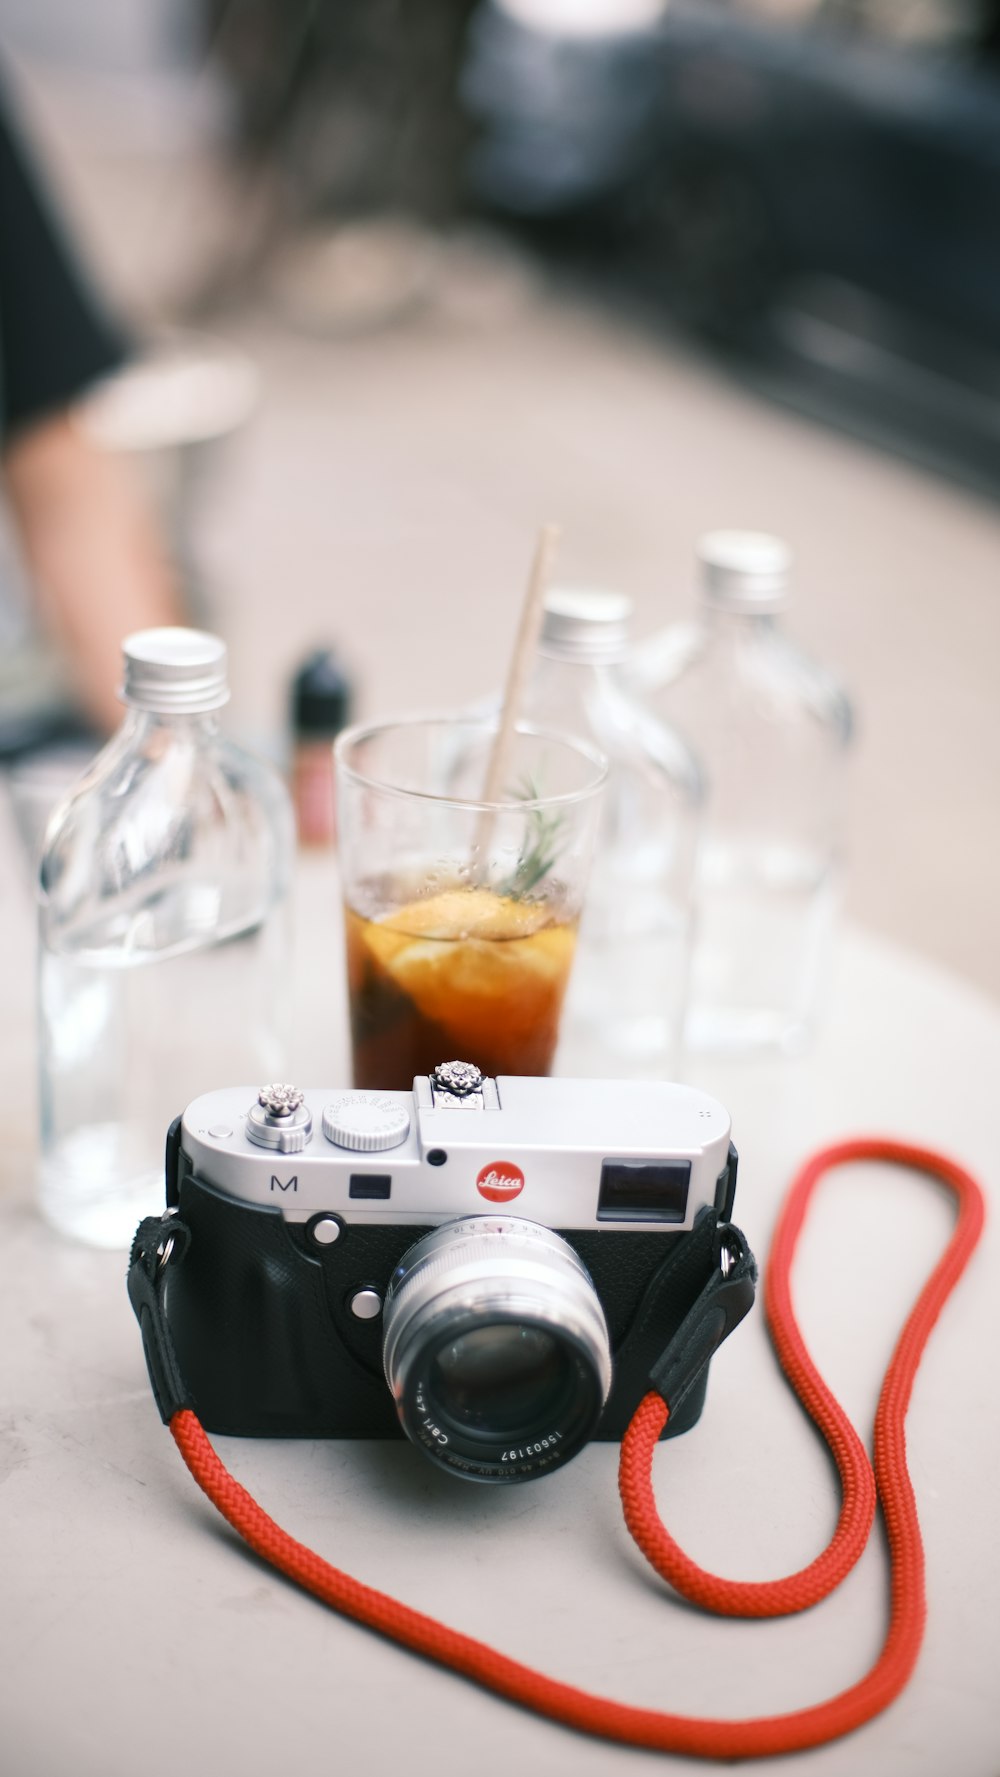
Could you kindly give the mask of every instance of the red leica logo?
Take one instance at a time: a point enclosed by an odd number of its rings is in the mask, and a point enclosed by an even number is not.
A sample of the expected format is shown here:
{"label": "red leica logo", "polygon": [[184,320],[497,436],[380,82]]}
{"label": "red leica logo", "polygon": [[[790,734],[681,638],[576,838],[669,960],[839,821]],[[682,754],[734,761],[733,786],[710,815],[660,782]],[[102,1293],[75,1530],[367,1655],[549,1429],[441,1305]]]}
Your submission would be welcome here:
{"label": "red leica logo", "polygon": [[520,1168],[511,1162],[498,1160],[482,1168],[477,1177],[477,1188],[482,1196],[492,1202],[499,1203],[510,1201],[520,1193],[524,1186],[524,1175]]}

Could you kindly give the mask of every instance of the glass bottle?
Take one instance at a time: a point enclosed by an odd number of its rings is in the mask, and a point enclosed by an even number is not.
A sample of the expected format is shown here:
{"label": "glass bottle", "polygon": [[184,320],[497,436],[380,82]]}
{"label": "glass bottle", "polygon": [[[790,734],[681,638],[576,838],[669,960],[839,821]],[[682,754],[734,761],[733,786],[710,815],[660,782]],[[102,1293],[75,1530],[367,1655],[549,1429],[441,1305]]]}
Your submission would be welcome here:
{"label": "glass bottle", "polygon": [[333,650],[326,648],[311,653],[296,672],[291,688],[291,718],[293,745],[292,788],[299,845],[319,848],[332,846],[336,835],[335,786],[333,759],[333,741],[349,720],[352,701],[352,687]]}
{"label": "glass bottle", "polygon": [[719,531],[703,536],[698,545],[698,609],[693,621],[666,629],[638,650],[631,677],[640,694],[691,742],[706,777],[706,808],[699,858],[695,940],[685,1038],[692,1049],[737,1053],[763,1048],[795,1051],[804,1045],[814,1025],[828,975],[843,853],[846,761],[852,723],[849,701],[832,675],[799,652],[781,627],[788,601],[790,554],[782,539],[760,533]]}
{"label": "glass bottle", "polygon": [[39,899],[40,1197],[44,1215],[63,1232],[99,1246],[127,1247],[140,1217],[162,1208],[164,1139],[169,1123],[193,1097],[216,1085],[263,1081],[280,1073],[288,993],[288,894],[293,843],[292,805],[278,773],[230,743],[220,731],[218,711],[228,698],[225,644],[197,631],[171,628],[140,632],[124,642],[126,719],[49,823],[41,862]]}
{"label": "glass bottle", "polygon": [[526,722],[583,736],[597,744],[610,761],[601,819],[564,1011],[557,1071],[593,1077],[668,1077],[676,1071],[686,985],[700,797],[699,770],[684,743],[649,712],[622,681],[620,669],[628,657],[631,601],[613,590],[554,588],[547,594],[537,661],[524,695],[522,714]]}

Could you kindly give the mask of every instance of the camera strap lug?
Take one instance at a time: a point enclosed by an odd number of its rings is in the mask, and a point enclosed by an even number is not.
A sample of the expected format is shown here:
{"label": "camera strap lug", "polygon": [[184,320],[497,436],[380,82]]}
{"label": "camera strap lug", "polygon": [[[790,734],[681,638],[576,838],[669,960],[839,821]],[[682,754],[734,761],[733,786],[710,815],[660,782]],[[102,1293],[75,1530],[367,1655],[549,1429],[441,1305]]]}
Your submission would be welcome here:
{"label": "camera strap lug", "polygon": [[651,1384],[675,1416],[715,1352],[748,1312],[754,1302],[757,1271],[755,1260],[742,1232],[732,1224],[720,1224],[715,1235],[716,1267],[649,1374]]}
{"label": "camera strap lug", "polygon": [[167,1424],[178,1410],[194,1407],[193,1399],[182,1378],[163,1309],[162,1296],[168,1269],[183,1260],[190,1241],[190,1230],[172,1211],[161,1216],[143,1219],[136,1233],[130,1255],[128,1275],[128,1295],[140,1326],[148,1371],[155,1400],[163,1422]]}

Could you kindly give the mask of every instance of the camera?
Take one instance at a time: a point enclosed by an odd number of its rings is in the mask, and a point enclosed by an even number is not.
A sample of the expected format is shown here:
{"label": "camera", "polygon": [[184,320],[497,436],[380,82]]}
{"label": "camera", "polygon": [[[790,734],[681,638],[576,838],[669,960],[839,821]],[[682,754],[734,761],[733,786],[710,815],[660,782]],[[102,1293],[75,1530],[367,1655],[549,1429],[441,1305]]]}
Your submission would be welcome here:
{"label": "camera", "polygon": [[[184,1234],[183,1262],[169,1265],[162,1294],[166,1325],[197,1414],[208,1431],[239,1435],[381,1439],[407,1436],[435,1462],[464,1478],[501,1484],[553,1472],[592,1439],[620,1439],[662,1354],[719,1263],[720,1232],[730,1223],[737,1166],[726,1109],[703,1092],[667,1082],[483,1076],[472,1065],[454,1061],[414,1080],[412,1092],[272,1087],[218,1089],[192,1101],[167,1135],[167,1230]],[[689,1428],[701,1414],[708,1366],[668,1422],[667,1436]]]}

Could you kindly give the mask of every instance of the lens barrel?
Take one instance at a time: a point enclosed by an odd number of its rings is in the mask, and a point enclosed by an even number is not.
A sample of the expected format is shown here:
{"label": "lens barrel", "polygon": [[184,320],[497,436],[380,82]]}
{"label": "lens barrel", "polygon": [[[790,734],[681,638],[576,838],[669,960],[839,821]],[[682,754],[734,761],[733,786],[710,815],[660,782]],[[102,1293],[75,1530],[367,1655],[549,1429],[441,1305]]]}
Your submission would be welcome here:
{"label": "lens barrel", "polygon": [[604,1313],[586,1268],[566,1241],[543,1226],[515,1218],[478,1216],[446,1223],[413,1245],[393,1273],[385,1304],[383,1354],[385,1374],[405,1433],[436,1462],[469,1479],[498,1483],[529,1479],[554,1470],[578,1452],[596,1429],[612,1382],[610,1344]]}

